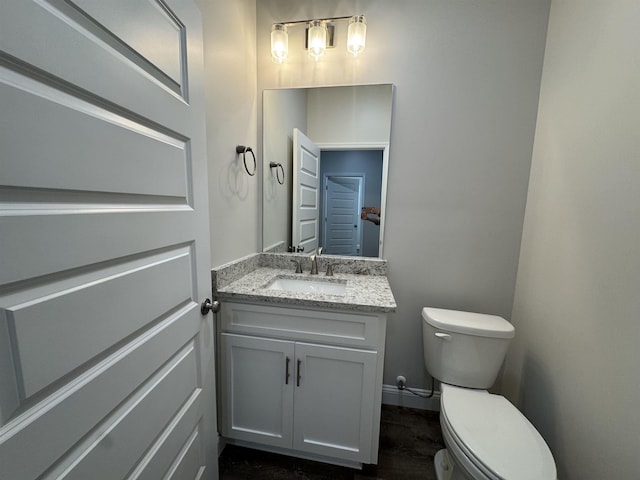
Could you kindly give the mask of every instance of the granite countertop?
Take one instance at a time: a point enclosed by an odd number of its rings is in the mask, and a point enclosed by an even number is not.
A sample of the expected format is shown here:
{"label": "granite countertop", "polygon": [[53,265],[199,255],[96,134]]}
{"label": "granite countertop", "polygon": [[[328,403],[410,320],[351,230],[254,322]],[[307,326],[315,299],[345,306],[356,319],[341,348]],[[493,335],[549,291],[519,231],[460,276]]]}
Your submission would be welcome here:
{"label": "granite countertop", "polygon": [[[265,302],[270,304],[309,307],[318,307],[345,310],[369,312],[392,312],[396,310],[396,303],[385,275],[368,275],[348,273],[337,273],[328,277],[322,273],[313,276],[308,273],[296,274],[290,269],[267,267],[258,267],[229,283],[216,289],[216,297],[220,300],[236,301]],[[306,292],[302,293],[282,290],[271,290],[266,288],[276,277],[326,281],[340,283],[346,283],[346,289],[344,293],[339,295]]]}

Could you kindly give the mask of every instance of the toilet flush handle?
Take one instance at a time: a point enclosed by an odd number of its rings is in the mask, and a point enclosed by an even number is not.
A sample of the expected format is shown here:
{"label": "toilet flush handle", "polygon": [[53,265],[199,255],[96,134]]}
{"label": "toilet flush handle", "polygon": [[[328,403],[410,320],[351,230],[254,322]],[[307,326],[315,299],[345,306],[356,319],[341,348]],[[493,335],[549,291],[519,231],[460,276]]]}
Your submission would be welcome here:
{"label": "toilet flush handle", "polygon": [[451,335],[444,333],[439,332],[435,332],[434,335],[442,340],[447,341],[451,341],[452,339]]}

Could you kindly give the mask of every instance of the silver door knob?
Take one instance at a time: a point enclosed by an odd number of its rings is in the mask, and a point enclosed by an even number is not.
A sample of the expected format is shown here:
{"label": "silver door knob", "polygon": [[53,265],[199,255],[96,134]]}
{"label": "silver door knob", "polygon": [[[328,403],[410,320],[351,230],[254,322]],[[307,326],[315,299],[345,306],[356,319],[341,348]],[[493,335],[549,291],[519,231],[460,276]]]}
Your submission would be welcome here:
{"label": "silver door knob", "polygon": [[216,301],[212,301],[208,298],[207,298],[202,302],[201,307],[201,311],[202,315],[206,315],[210,312],[216,313],[219,312],[220,308],[220,302]]}

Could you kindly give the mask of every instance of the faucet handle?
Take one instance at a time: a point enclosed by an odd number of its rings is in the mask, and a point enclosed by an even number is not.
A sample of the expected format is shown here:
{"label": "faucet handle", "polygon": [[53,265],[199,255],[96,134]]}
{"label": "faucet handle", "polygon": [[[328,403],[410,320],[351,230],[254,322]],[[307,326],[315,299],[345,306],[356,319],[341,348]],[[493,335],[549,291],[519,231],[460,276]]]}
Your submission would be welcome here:
{"label": "faucet handle", "polygon": [[329,276],[334,276],[333,267],[337,264],[328,263],[327,265],[326,274],[324,275]]}
{"label": "faucet handle", "polygon": [[291,259],[290,261],[295,263],[296,264],[296,268],[295,273],[303,273],[302,270],[301,262],[300,261],[295,259]]}

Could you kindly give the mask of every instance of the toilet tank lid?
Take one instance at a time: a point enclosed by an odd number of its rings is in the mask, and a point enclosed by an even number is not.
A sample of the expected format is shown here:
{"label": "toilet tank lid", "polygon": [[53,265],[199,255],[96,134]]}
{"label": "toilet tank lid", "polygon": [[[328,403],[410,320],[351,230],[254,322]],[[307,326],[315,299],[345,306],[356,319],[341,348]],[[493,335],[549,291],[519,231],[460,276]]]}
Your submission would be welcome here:
{"label": "toilet tank lid", "polygon": [[422,316],[425,321],[434,327],[447,331],[477,336],[500,338],[513,338],[515,334],[515,330],[512,324],[500,316],[436,308],[428,307],[424,307],[422,311]]}

